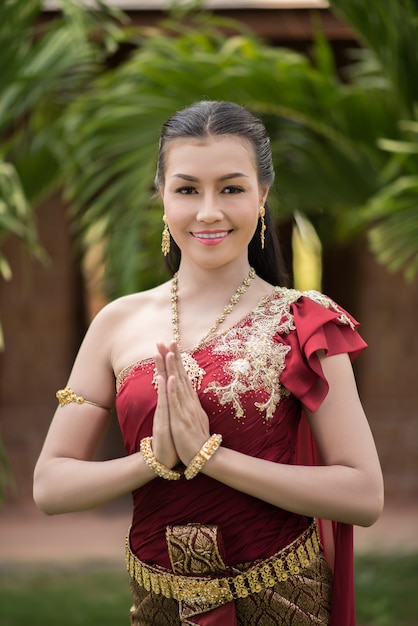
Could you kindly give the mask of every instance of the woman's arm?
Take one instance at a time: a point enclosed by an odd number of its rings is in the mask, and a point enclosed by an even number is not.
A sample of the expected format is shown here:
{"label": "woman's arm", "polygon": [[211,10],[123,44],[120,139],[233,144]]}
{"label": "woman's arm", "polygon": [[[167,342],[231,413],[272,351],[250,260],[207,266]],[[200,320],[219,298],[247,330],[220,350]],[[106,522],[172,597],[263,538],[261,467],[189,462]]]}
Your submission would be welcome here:
{"label": "woman's arm", "polygon": [[384,499],[382,474],[373,438],[359,398],[350,361],[346,354],[327,357],[321,354],[320,359],[323,370],[329,384],[329,392],[318,410],[314,413],[307,412],[311,427],[325,464],[316,467],[284,465],[252,457],[221,447],[206,464],[202,472],[232,487],[295,513],[365,526],[372,525],[381,514]]}
{"label": "woman's arm", "polygon": [[113,407],[115,393],[115,383],[111,363],[111,329],[115,321],[113,311],[102,310],[92,323],[81,346],[67,384],[75,393],[101,406],[73,403],[57,408],[34,472],[34,499],[38,507],[48,515],[82,510],[97,507],[137,488],[154,478],[155,474],[146,465],[140,453],[107,461],[93,461],[95,453],[109,425],[111,417],[109,411],[102,407]]}
{"label": "woman's arm", "polygon": [[70,405],[58,409],[55,415],[34,472],[34,486],[33,493],[36,504],[43,512],[50,515],[84,510],[97,507],[113,500],[139,487],[156,476],[146,465],[141,454],[137,453],[116,459],[104,461],[92,461],[92,452],[98,445],[107,427],[110,418],[100,409],[83,405],[74,407]]}

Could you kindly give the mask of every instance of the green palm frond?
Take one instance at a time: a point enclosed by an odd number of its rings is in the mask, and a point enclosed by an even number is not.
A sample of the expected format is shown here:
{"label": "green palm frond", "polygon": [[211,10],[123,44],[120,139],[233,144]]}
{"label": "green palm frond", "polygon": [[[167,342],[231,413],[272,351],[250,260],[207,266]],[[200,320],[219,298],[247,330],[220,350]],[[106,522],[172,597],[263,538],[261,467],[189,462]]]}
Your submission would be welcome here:
{"label": "green palm frond", "polygon": [[[342,85],[328,59],[325,73],[326,42],[321,42],[322,65],[316,69],[304,56],[288,50],[271,48],[250,34],[238,31],[227,37],[210,22],[205,29],[182,26],[174,37],[161,33],[144,36],[141,46],[124,65],[98,79],[86,97],[78,100],[64,123],[69,150],[67,161],[68,196],[74,206],[74,217],[84,233],[99,219],[102,223],[111,291],[114,295],[144,287],[141,265],[146,251],[151,251],[149,240],[156,242],[162,219],[152,196],[159,130],[165,119],[174,111],[202,98],[230,100],[246,105],[265,120],[271,137],[278,174],[278,187],[286,188],[286,195],[275,206],[279,218],[288,218],[296,209],[308,213],[331,215],[331,222],[344,232],[344,217],[352,207],[362,206],[377,189],[378,175],[388,157],[378,149],[377,140],[382,135],[399,136],[393,106],[381,89]],[[323,234],[331,231],[331,227],[323,227]],[[121,290],[114,293],[116,282]]]}
{"label": "green palm frond", "polygon": [[[380,75],[388,79],[392,85],[391,94],[392,98],[398,102],[400,115],[413,118],[416,105],[418,101],[418,81],[416,80],[418,64],[418,49],[417,45],[418,27],[418,14],[416,2],[412,0],[388,0],[384,2],[380,0],[371,0],[367,2],[360,0],[331,0],[330,4],[336,12],[340,12],[345,20],[350,24],[359,38],[368,50],[373,52],[374,59],[380,66]],[[371,59],[369,55],[365,57]]]}
{"label": "green palm frond", "polygon": [[9,234],[13,234],[25,241],[29,248],[33,251],[40,257],[42,256],[41,248],[37,239],[33,213],[20,184],[19,178],[12,164],[3,162],[0,162],[0,245],[5,237]]}
{"label": "green palm frond", "polygon": [[[396,176],[414,175],[413,142],[398,120],[413,110],[407,123],[413,122],[416,109],[414,87],[396,90],[406,75],[396,69],[404,58],[409,72],[417,53],[411,43],[416,21],[404,19],[412,7],[406,0],[387,7],[387,16],[376,0],[370,0],[366,9],[358,0],[342,0],[335,3],[370,48],[361,51],[361,61],[352,66],[351,83],[342,82],[336,70],[332,50],[318,26],[312,61],[295,52],[266,45],[245,28],[228,21],[228,35],[221,29],[226,25],[200,10],[195,18],[184,13],[164,23],[162,31],[136,30],[129,26],[123,33],[115,21],[102,20],[100,12],[80,12],[77,0],[66,1],[66,35],[49,32],[40,37],[49,52],[30,46],[12,61],[27,68],[14,84],[0,82],[7,101],[18,105],[5,108],[2,122],[15,130],[12,143],[2,145],[12,156],[24,188],[31,197],[39,197],[46,179],[64,181],[74,220],[86,247],[97,241],[104,243],[109,295],[116,295],[148,286],[157,279],[152,258],[157,249],[161,222],[161,209],[152,194],[158,136],[161,125],[172,112],[202,98],[231,100],[246,106],[264,119],[272,140],[277,176],[277,192],[271,199],[278,220],[289,218],[296,210],[309,215],[323,242],[352,236],[359,230],[377,226],[377,219],[370,198],[381,199],[381,187],[388,189]],[[126,61],[113,70],[99,73],[104,49],[116,52],[119,41],[130,41],[138,46]],[[85,35],[97,19],[107,44],[87,46]],[[41,162],[49,176],[39,175]],[[30,89],[35,76],[40,89]],[[72,52],[60,58],[64,47]],[[68,37],[79,44],[71,47]],[[370,17],[376,8],[375,24]],[[380,34],[372,29],[379,24]],[[395,34],[390,21],[398,27]],[[27,109],[32,112],[27,123]]]}
{"label": "green palm frond", "polygon": [[113,26],[108,28],[107,14],[86,10],[77,0],[63,0],[61,17],[48,22],[41,18],[42,0],[6,0],[0,4],[0,274],[3,279],[10,279],[13,271],[1,250],[5,241],[11,234],[21,239],[38,259],[45,258],[38,239],[35,221],[35,208],[40,199],[61,182],[60,160],[63,152],[59,123],[69,104],[75,100],[101,68],[106,51],[100,43],[95,44],[90,36],[91,31],[102,24],[103,41],[111,38]]}
{"label": "green palm frond", "polygon": [[418,16],[417,5],[411,0],[391,0],[385,3],[375,0],[365,3],[358,0],[331,0],[332,4],[354,28],[359,37],[366,45],[366,49],[362,51],[360,61],[354,67],[350,77],[363,87],[367,80],[387,91],[387,98],[396,104],[395,117],[399,132],[382,133],[377,142],[377,146],[387,157],[385,165],[379,176],[380,188],[354,217],[362,226],[367,228],[371,249],[378,259],[392,271],[402,271],[410,281],[418,271],[418,119],[418,83],[415,78],[418,74]]}
{"label": "green palm frond", "polygon": [[391,185],[384,188],[373,199],[369,205],[370,216],[374,216],[378,222],[370,229],[369,234],[371,249],[376,255],[378,259],[392,271],[396,272],[402,269],[407,279],[412,280],[418,271],[418,175],[399,179]]}

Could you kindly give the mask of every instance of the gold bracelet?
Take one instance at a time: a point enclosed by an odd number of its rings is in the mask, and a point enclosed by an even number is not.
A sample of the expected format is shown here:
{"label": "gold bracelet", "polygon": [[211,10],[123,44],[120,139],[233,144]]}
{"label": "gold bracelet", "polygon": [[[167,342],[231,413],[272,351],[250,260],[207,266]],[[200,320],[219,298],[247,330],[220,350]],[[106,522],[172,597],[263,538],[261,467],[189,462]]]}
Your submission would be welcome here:
{"label": "gold bracelet", "polygon": [[94,402],[87,400],[82,396],[76,395],[74,391],[69,387],[64,388],[66,389],[57,390],[56,395],[60,407],[71,403],[82,404],[86,403],[95,406],[108,411],[112,413],[112,409],[100,405]]}
{"label": "gold bracelet", "polygon": [[221,444],[222,440],[222,435],[218,434],[213,434],[203,445],[201,449],[193,458],[188,465],[185,471],[185,477],[189,480],[195,477],[201,470],[205,464],[213,455],[217,451]]}
{"label": "gold bracelet", "polygon": [[154,471],[155,474],[160,477],[167,480],[180,480],[182,473],[172,470],[161,463],[158,460],[155,456],[151,445],[152,437],[146,437],[141,440],[140,445],[140,450],[145,461],[149,468]]}

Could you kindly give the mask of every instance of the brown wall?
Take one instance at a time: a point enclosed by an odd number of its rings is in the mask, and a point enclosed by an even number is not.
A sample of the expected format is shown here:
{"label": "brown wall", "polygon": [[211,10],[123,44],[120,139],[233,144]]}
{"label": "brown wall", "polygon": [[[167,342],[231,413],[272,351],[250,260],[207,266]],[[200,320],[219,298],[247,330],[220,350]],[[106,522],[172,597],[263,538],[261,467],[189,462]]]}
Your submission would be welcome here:
{"label": "brown wall", "polygon": [[361,398],[374,434],[385,478],[386,495],[387,501],[418,501],[418,336],[417,328],[418,292],[418,279],[408,284],[400,274],[393,275],[377,263],[368,251],[366,242],[345,249],[327,251],[325,258],[324,290],[354,315],[361,323],[360,332],[370,347],[355,362],[355,370]]}
{"label": "brown wall", "polygon": [[359,309],[365,337],[370,347],[364,356],[360,371],[362,393],[365,407],[377,439],[378,448],[385,477],[387,497],[396,500],[412,500],[418,502],[418,303],[418,279],[408,285],[400,274],[392,275],[376,264],[364,248],[359,254]]}
{"label": "brown wall", "polygon": [[25,499],[31,497],[31,485],[34,462],[38,455],[56,404],[55,390],[65,384],[81,336],[83,323],[82,292],[78,267],[74,259],[74,251],[65,216],[65,208],[59,197],[54,196],[42,206],[38,214],[38,221],[41,242],[49,256],[49,263],[45,266],[32,259],[24,246],[13,237],[8,241],[4,251],[12,267],[13,279],[9,282],[0,281],[0,317],[4,330],[6,349],[0,356],[0,433],[10,461],[16,487],[11,499]]}

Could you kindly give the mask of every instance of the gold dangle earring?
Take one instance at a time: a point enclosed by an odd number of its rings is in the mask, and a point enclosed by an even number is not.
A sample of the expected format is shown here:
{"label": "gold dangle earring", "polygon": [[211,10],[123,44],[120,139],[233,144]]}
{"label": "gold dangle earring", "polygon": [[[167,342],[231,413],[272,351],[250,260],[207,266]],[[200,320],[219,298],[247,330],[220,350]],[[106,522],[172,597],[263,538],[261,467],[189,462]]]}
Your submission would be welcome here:
{"label": "gold dangle earring", "polygon": [[261,248],[264,249],[265,241],[265,235],[266,227],[264,219],[265,215],[265,208],[264,206],[260,206],[259,212],[259,216],[261,221],[261,227],[260,234],[261,244]]}
{"label": "gold dangle earring", "polygon": [[163,227],[162,237],[161,248],[164,255],[165,256],[167,256],[170,251],[170,234],[167,221],[166,215],[164,213],[163,217],[164,229]]}

